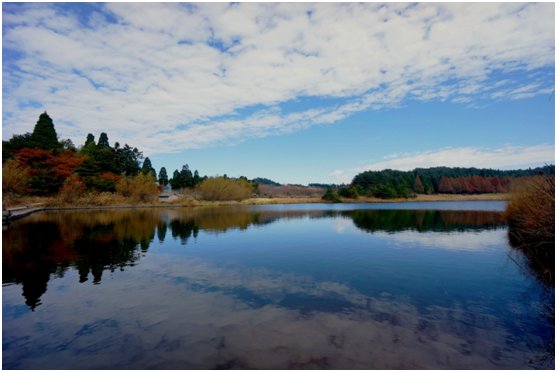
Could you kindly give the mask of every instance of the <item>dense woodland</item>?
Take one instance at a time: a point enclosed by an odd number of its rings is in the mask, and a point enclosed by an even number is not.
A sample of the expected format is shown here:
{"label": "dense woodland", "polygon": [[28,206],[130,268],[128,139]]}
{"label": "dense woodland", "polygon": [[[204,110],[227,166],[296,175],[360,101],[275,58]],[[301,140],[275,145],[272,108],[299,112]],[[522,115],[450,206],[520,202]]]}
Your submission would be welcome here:
{"label": "dense woodland", "polygon": [[555,165],[545,165],[547,166],[523,170],[504,170],[469,168],[451,167],[417,168],[412,171],[400,171],[388,169],[380,171],[367,171],[356,175],[350,185],[329,189],[328,194],[329,198],[367,196],[383,198],[406,198],[421,194],[470,194],[493,193],[506,193],[510,191],[512,181],[518,178],[540,175],[553,175],[555,171]]}

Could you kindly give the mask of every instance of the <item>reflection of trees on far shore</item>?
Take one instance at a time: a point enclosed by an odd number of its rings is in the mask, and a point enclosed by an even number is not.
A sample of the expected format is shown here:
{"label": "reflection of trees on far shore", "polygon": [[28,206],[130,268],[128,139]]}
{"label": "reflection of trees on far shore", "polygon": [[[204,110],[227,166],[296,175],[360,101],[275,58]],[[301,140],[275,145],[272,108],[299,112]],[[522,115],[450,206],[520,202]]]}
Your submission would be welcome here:
{"label": "reflection of trees on far shore", "polygon": [[505,224],[499,212],[396,210],[321,211],[317,210],[285,211],[254,211],[247,208],[189,208],[185,209],[125,209],[41,213],[16,222],[3,233],[3,283],[13,282],[22,284],[26,304],[33,309],[40,304],[40,297],[47,291],[47,284],[51,276],[63,276],[68,267],[74,267],[79,272],[79,281],[100,284],[104,270],[113,271],[136,265],[142,256],[146,253],[156,237],[160,243],[171,237],[185,246],[191,237],[196,238],[201,230],[218,233],[234,229],[247,229],[251,226],[261,226],[285,219],[350,217],[358,228],[368,232],[381,231],[393,232],[411,229],[422,231],[439,231],[494,228]]}
{"label": "reflection of trees on far shore", "polygon": [[464,211],[442,210],[356,210],[343,212],[343,215],[351,217],[355,225],[360,229],[369,232],[383,231],[388,232],[396,232],[408,230],[415,230],[419,232],[427,232],[431,231],[440,232],[456,231],[479,230],[491,229],[505,226],[505,220],[502,213],[490,211]]}

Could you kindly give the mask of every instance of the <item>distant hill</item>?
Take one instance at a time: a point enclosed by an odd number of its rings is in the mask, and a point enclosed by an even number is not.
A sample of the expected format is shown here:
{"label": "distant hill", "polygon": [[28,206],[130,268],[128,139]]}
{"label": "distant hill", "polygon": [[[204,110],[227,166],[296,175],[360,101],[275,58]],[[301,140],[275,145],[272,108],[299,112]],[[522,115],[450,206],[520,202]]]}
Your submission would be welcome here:
{"label": "distant hill", "polygon": [[261,178],[257,177],[259,178],[254,178],[252,181],[258,184],[263,185],[281,186],[281,184],[266,178]]}
{"label": "distant hill", "polygon": [[518,177],[524,177],[545,174],[555,174],[555,165],[550,165],[531,169],[505,170],[451,167],[417,168],[411,171],[401,171],[389,169],[378,171],[366,171],[356,175],[349,186],[339,189],[339,194],[373,196],[383,198],[408,197],[417,194],[449,193],[456,194],[500,193],[509,192],[512,180]]}

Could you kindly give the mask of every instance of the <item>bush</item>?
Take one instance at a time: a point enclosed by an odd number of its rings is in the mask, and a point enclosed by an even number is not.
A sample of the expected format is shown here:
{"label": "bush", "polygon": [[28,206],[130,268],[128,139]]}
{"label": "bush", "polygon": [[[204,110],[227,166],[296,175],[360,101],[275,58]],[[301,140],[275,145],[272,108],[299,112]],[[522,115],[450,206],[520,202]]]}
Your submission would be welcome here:
{"label": "bush", "polygon": [[11,193],[17,195],[25,194],[29,192],[29,185],[31,177],[31,172],[29,168],[17,160],[12,159],[5,162],[2,168],[2,189],[3,193]]}
{"label": "bush", "polygon": [[65,180],[60,190],[59,196],[63,202],[69,203],[73,202],[84,194],[86,190],[85,182],[81,178],[81,177],[76,174],[72,174]]}
{"label": "bush", "polygon": [[152,202],[157,200],[159,193],[159,189],[155,182],[155,179],[152,173],[144,174],[140,173],[131,178],[121,178],[116,185],[116,191],[122,196],[130,198],[136,202]]}
{"label": "bush", "polygon": [[252,185],[244,179],[233,179],[221,177],[216,177],[212,178],[209,178],[205,180],[197,186],[197,190],[203,200],[216,201],[225,201],[234,200],[239,201],[251,197],[252,193]]}
{"label": "bush", "polygon": [[328,188],[325,193],[322,197],[322,199],[328,201],[336,203],[341,202],[340,196],[339,195],[336,190],[331,189],[333,188]]}

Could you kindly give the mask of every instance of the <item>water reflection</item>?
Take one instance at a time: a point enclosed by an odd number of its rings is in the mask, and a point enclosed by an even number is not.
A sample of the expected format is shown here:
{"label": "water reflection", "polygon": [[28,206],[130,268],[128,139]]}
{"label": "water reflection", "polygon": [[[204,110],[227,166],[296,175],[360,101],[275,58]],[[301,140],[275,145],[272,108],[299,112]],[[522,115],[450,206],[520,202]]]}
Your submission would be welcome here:
{"label": "water reflection", "polygon": [[[415,211],[289,211],[202,208],[98,211],[38,214],[13,224],[3,235],[4,328],[3,333],[3,364],[5,368],[123,369],[296,368],[462,369],[552,367],[552,359],[541,359],[550,352],[548,328],[535,317],[540,304],[530,282],[518,277],[492,251],[471,257],[482,250],[420,250],[423,246],[442,248],[459,238],[468,242],[476,238],[484,247],[501,246],[505,234],[503,217],[496,212]],[[18,305],[21,294],[20,287],[9,283],[20,283],[27,308],[33,310],[33,317]],[[337,222],[348,223],[341,234],[336,230]],[[533,297],[516,293],[531,290]],[[400,245],[404,253],[391,249]],[[303,240],[305,231],[312,240]],[[438,238],[449,235],[447,242]]]}
{"label": "water reflection", "polygon": [[503,215],[499,212],[489,211],[427,210],[357,210],[344,212],[343,215],[351,217],[357,227],[368,232],[384,231],[389,232],[395,232],[407,230],[414,230],[422,232],[429,231],[455,231],[482,230],[504,226],[505,222]]}
{"label": "water reflection", "polygon": [[230,229],[246,229],[250,226],[265,225],[281,219],[349,217],[357,228],[367,232],[385,231],[391,233],[399,231],[414,230],[421,232],[479,230],[504,226],[504,221],[500,213],[487,211],[376,210],[370,211],[252,211],[248,209],[223,208],[202,208],[185,210],[161,210],[157,209],[84,211],[76,212],[51,212],[33,216],[15,224],[3,233],[3,283],[21,283],[27,305],[32,309],[39,305],[41,295],[46,292],[50,276],[62,277],[69,267],[75,267],[79,273],[79,283],[91,280],[95,284],[101,283],[103,271],[123,270],[127,266],[134,266],[148,250],[155,237],[162,243],[166,238],[168,229],[173,238],[185,245],[190,238],[196,238],[201,230],[213,232],[225,232]]}

